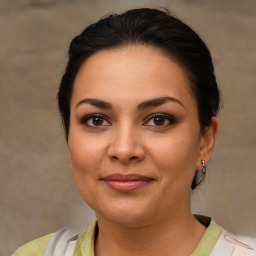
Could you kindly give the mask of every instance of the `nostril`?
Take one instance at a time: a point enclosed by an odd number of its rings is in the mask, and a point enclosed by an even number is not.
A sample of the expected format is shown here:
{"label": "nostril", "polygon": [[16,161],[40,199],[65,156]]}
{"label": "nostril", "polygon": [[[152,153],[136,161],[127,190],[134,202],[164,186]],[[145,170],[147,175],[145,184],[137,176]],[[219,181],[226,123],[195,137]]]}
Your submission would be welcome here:
{"label": "nostril", "polygon": [[119,156],[119,157],[115,155],[114,155],[110,157],[114,160],[119,160],[124,161],[126,158],[126,161],[130,161],[138,159],[138,157],[136,156],[129,157],[125,158],[123,158]]}

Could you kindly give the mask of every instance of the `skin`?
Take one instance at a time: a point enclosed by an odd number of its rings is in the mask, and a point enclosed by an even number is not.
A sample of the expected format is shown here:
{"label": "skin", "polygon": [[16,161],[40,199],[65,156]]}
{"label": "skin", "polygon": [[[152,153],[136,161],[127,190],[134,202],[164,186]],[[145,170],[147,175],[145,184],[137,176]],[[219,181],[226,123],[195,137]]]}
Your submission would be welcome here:
{"label": "skin", "polygon": [[[159,51],[150,47],[140,46],[127,46],[121,48],[101,51],[88,58],[80,69],[75,80],[71,102],[70,129],[68,143],[74,175],[79,192],[87,203],[94,209],[98,222],[99,231],[95,246],[96,256],[107,255],[160,255],[188,255],[192,253],[206,229],[191,214],[190,204],[191,184],[196,169],[202,169],[201,160],[209,162],[214,146],[218,127],[217,119],[213,116],[211,125],[201,134],[196,101],[191,91],[184,69]],[[104,178],[109,175],[117,173],[122,175],[131,174],[141,175],[150,179],[148,183],[137,189],[126,192],[114,189],[105,182]],[[172,99],[154,105],[142,103],[154,99],[168,96]],[[100,114],[105,117],[92,116],[92,114]],[[108,103],[103,105],[99,100]],[[98,99],[93,101],[87,99]]]}

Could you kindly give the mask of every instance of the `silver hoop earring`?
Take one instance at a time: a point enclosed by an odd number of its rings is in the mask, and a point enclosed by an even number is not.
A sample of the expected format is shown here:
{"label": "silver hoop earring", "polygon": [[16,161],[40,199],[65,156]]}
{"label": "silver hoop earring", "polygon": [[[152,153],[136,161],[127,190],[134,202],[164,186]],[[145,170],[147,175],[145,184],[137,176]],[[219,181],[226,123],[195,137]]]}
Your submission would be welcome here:
{"label": "silver hoop earring", "polygon": [[202,173],[205,174],[206,174],[207,166],[208,165],[206,165],[204,160],[201,160],[202,166],[203,166]]}

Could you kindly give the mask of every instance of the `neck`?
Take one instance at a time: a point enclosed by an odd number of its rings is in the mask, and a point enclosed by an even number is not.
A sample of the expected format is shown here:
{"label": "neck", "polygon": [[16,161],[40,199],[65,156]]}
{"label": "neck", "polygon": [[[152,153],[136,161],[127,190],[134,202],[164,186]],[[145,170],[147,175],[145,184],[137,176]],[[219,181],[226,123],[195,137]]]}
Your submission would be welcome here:
{"label": "neck", "polygon": [[99,231],[95,246],[96,256],[117,256],[121,255],[123,256],[138,255],[157,256],[161,254],[161,256],[169,256],[173,255],[178,256],[190,255],[196,247],[204,233],[206,228],[197,221],[189,211],[188,213],[163,219],[157,222],[133,227],[127,225],[123,226],[119,224],[113,223],[108,221],[103,218],[98,218],[98,223]]}

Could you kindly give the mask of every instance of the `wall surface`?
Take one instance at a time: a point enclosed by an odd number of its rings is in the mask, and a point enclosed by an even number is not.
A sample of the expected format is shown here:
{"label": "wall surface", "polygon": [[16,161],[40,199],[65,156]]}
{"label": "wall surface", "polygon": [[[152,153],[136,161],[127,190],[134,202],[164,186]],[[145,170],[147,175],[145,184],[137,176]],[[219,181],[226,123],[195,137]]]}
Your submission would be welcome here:
{"label": "wall surface", "polygon": [[221,1],[199,0],[161,0],[157,1],[129,0],[75,0],[71,1],[51,0],[1,0],[0,5],[0,127],[0,157],[1,161],[0,196],[0,239],[1,243],[0,256],[10,255],[18,246],[32,239],[54,231],[63,226],[70,225],[82,230],[94,217],[93,212],[86,206],[76,191],[69,162],[69,158],[56,106],[56,95],[60,78],[66,62],[66,51],[70,40],[86,26],[107,13],[121,11],[131,7],[166,7],[193,27],[207,43],[213,55],[218,82],[222,91],[224,105],[220,117],[220,130],[215,152],[204,184],[193,193],[192,205],[194,212],[210,215],[219,223],[231,231],[256,236],[255,218],[256,214],[256,172],[255,168],[256,146],[256,29],[256,0],[235,0]]}

